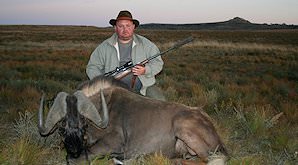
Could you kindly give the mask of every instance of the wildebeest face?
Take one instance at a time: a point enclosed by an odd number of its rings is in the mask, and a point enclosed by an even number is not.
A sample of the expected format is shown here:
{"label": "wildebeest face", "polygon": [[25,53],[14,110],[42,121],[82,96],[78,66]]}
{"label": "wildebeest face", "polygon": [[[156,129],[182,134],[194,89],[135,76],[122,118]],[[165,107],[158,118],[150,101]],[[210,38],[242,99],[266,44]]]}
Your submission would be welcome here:
{"label": "wildebeest face", "polygon": [[59,134],[64,138],[63,140],[66,150],[70,157],[77,158],[78,158],[84,149],[84,135],[86,127],[85,120],[84,122],[84,117],[78,113],[77,106],[77,98],[74,96],[68,96],[66,97],[67,107],[67,114],[62,121],[62,127],[59,128]]}
{"label": "wildebeest face", "polygon": [[72,158],[78,158],[82,152],[83,150],[83,141],[82,136],[78,135],[80,134],[80,132],[76,132],[66,136],[63,141],[67,152]]}
{"label": "wildebeest face", "polygon": [[109,116],[106,102],[105,101],[104,94],[103,90],[97,91],[100,92],[100,98],[97,99],[102,101],[101,102],[102,117],[93,103],[87,96],[83,91],[79,90],[72,94],[69,94],[65,92],[59,92],[54,100],[53,104],[50,108],[44,123],[43,117],[44,113],[45,94],[42,95],[39,108],[38,117],[38,129],[41,136],[48,136],[55,132],[58,128],[59,133],[62,138],[65,148],[67,152],[67,162],[69,158],[76,158],[80,157],[81,153],[84,152],[86,153],[88,145],[86,131],[87,127],[90,123],[94,126],[103,129],[107,127],[109,123]]}

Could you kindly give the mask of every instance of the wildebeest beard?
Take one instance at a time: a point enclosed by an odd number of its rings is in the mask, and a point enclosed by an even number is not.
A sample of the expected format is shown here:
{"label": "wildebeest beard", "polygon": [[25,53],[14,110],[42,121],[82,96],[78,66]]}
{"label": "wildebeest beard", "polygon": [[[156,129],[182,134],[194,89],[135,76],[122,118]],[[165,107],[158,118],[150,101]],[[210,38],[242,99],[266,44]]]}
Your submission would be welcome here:
{"label": "wildebeest beard", "polygon": [[[82,152],[86,150],[86,148],[83,136],[85,131],[82,129],[73,129],[70,131],[64,132],[62,129],[61,132],[64,136],[63,135],[64,139],[63,142],[67,152],[67,157],[70,158],[78,158]],[[62,133],[63,132],[65,133]]]}

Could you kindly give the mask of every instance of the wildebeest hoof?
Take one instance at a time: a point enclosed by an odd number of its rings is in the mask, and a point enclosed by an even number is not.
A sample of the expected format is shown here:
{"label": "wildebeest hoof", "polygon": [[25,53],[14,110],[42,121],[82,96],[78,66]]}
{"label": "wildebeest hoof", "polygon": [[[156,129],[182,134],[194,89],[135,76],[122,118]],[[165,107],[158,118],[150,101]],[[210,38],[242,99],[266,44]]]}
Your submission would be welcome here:
{"label": "wildebeest hoof", "polygon": [[115,158],[113,158],[114,165],[124,165],[124,163],[119,160]]}

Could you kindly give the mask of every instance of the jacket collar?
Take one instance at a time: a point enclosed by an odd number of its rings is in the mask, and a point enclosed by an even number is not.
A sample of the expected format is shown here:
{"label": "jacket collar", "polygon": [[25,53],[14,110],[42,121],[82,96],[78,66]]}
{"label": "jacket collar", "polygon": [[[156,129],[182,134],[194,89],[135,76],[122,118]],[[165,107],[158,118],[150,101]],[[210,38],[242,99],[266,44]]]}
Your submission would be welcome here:
{"label": "jacket collar", "polygon": [[[117,52],[117,56],[118,60],[120,60],[120,56],[118,44],[118,36],[115,32],[108,40],[108,43],[115,48]],[[133,35],[133,40],[132,47],[133,47],[139,44],[139,41],[136,35],[134,33]]]}

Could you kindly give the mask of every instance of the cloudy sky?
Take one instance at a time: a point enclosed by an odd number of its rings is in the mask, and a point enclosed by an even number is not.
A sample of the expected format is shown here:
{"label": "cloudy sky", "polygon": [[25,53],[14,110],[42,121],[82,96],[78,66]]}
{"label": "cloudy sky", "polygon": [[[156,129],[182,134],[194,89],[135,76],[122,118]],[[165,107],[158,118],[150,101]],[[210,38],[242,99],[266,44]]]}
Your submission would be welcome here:
{"label": "cloudy sky", "polygon": [[253,23],[266,23],[270,24],[279,23],[293,24],[298,25],[298,0],[105,0],[20,0],[0,0],[0,24],[15,24],[70,25],[89,25],[103,27],[109,26],[108,22],[111,18],[115,18],[120,10],[130,10],[134,18],[139,20],[141,24],[148,23],[201,23],[225,21],[237,17],[243,18]]}

